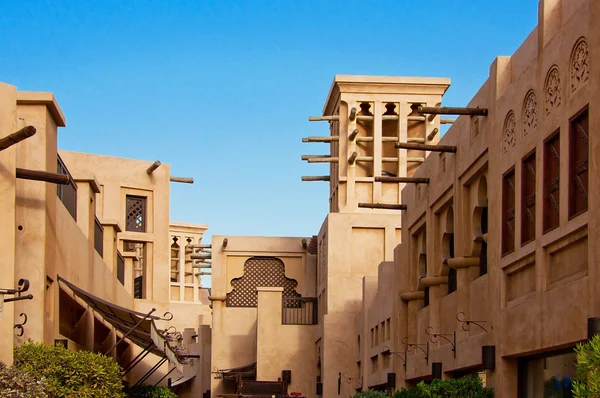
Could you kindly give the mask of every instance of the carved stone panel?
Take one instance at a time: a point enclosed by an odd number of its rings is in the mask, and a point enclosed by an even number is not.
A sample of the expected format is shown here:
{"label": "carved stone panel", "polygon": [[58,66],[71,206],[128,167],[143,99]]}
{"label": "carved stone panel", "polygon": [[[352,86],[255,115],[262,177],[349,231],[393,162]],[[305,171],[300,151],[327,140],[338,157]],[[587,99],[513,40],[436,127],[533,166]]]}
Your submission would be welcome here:
{"label": "carved stone panel", "polygon": [[550,69],[546,77],[544,90],[545,92],[545,103],[546,115],[550,115],[553,109],[559,107],[562,101],[560,87],[560,75],[559,68],[554,64]]}
{"label": "carved stone panel", "polygon": [[575,45],[571,54],[570,67],[570,73],[571,93],[573,93],[583,85],[589,78],[589,66],[588,45],[585,37],[581,37]]}
{"label": "carved stone panel", "polygon": [[516,121],[514,111],[510,110],[505,119],[503,130],[502,138],[502,142],[503,154],[507,153],[511,148],[515,146],[516,142]]}
{"label": "carved stone panel", "polygon": [[524,136],[535,129],[537,126],[537,99],[534,91],[530,90],[525,97],[522,113],[523,133]]}

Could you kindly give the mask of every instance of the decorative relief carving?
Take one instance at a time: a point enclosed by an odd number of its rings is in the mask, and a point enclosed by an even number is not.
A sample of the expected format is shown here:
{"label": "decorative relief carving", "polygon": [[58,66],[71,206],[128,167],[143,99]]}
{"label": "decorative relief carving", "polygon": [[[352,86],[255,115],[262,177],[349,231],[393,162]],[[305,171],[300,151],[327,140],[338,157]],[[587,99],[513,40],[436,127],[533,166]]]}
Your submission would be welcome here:
{"label": "decorative relief carving", "polygon": [[572,94],[583,85],[589,78],[589,68],[588,45],[585,37],[581,37],[574,46],[571,56],[570,67],[571,91]]}
{"label": "decorative relief carving", "polygon": [[550,69],[547,75],[545,82],[545,103],[546,115],[550,114],[553,108],[556,108],[561,105],[560,78],[560,73],[558,67],[554,64]]}
{"label": "decorative relief carving", "polygon": [[523,130],[524,135],[526,135],[537,127],[537,99],[534,91],[530,90],[525,97],[522,114]]}
{"label": "decorative relief carving", "polygon": [[511,110],[506,116],[503,129],[502,142],[503,153],[507,153],[511,148],[515,146],[516,142],[516,121],[514,112]]}

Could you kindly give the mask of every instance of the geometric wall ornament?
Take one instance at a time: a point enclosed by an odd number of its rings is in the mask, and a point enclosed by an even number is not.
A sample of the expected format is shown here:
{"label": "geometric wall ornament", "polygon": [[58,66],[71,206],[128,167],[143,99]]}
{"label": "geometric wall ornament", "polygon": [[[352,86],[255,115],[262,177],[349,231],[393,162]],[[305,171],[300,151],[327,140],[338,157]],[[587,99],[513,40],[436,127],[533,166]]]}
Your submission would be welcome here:
{"label": "geometric wall ornament", "polygon": [[548,115],[553,111],[551,110],[560,106],[562,101],[560,87],[560,74],[558,66],[554,65],[549,69],[545,81],[544,91],[545,93],[545,105],[546,115]]}
{"label": "geometric wall ornament", "polygon": [[502,137],[502,144],[503,154],[507,153],[510,149],[516,145],[516,121],[514,112],[511,110],[507,115],[504,122]]}
{"label": "geometric wall ornament", "polygon": [[246,260],[244,267],[244,273],[242,277],[233,279],[231,282],[233,288],[231,292],[227,294],[227,307],[257,307],[258,303],[258,287],[283,287],[283,297],[302,297],[295,290],[298,284],[296,280],[285,277],[285,267],[283,261],[275,257],[253,257]]}
{"label": "geometric wall ornament", "polygon": [[534,90],[529,90],[525,97],[523,105],[522,115],[523,129],[523,134],[526,135],[537,127],[537,99]]}
{"label": "geometric wall ornament", "polygon": [[589,62],[588,45],[585,37],[579,38],[574,47],[571,54],[570,65],[570,72],[571,94],[575,92],[579,88],[589,79]]}

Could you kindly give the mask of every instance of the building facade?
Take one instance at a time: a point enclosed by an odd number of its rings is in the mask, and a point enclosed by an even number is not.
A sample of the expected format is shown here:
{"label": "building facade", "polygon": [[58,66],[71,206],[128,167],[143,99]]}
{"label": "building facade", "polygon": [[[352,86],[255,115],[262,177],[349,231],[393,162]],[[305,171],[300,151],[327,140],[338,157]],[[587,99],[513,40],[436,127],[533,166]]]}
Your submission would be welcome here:
{"label": "building facade", "polygon": [[66,126],[66,120],[52,93],[21,92],[11,85],[0,84],[2,150],[0,156],[3,170],[1,180],[3,249],[0,288],[4,302],[0,324],[5,336],[15,336],[0,343],[0,361],[11,364],[13,346],[32,340],[50,345],[62,344],[73,350],[84,349],[113,356],[122,367],[124,379],[131,385],[139,382],[169,384],[186,383],[178,388],[182,394],[209,389],[211,311],[208,300],[208,289],[201,287],[199,265],[192,258],[208,226],[169,222],[169,187],[171,178],[168,165],[163,164],[151,171],[152,162],[62,151],[57,151],[58,128]]}

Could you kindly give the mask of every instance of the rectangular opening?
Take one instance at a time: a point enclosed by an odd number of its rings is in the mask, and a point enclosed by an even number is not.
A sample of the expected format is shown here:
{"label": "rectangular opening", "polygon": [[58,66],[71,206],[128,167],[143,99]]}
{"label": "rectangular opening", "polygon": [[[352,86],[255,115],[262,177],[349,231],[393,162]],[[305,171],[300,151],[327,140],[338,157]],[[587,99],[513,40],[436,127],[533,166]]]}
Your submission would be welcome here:
{"label": "rectangular opening", "polygon": [[147,198],[142,196],[126,195],[126,230],[133,232],[146,232],[147,224],[146,220],[147,218],[147,209],[146,211]]}
{"label": "rectangular opening", "polygon": [[502,189],[502,255],[505,255],[514,251],[515,245],[515,172],[514,167],[503,176]]}
{"label": "rectangular opening", "polygon": [[100,256],[101,257],[103,257],[103,227],[97,217],[95,217],[94,238],[94,247],[96,251]]}
{"label": "rectangular opening", "polygon": [[535,151],[523,159],[521,170],[521,244],[523,245],[535,239],[535,230],[536,224],[535,211],[536,197],[535,199],[536,185],[536,156]]}
{"label": "rectangular opening", "polygon": [[570,120],[569,143],[569,152],[570,156],[569,169],[569,219],[570,219],[586,211],[588,207],[588,172],[589,150],[589,123],[588,110],[587,107]]}
{"label": "rectangular opening", "polygon": [[147,285],[145,280],[146,276],[147,258],[147,245],[145,242],[127,241],[123,241],[123,250],[127,252],[135,252],[136,256],[133,261],[134,299],[144,299],[147,297],[146,286]]}
{"label": "rectangular opening", "polygon": [[117,278],[119,282],[123,285],[124,285],[125,270],[125,262],[124,258],[121,253],[117,250]]}
{"label": "rectangular opening", "polygon": [[70,183],[66,185],[57,184],[57,195],[65,207],[71,215],[76,222],[77,218],[77,186],[74,181],[67,168],[60,156],[61,155],[57,155],[57,173],[62,174],[69,175],[70,179]]}
{"label": "rectangular opening", "polygon": [[543,187],[544,191],[543,212],[543,231],[547,232],[559,226],[560,200],[560,134],[557,130],[544,144],[544,164]]}

